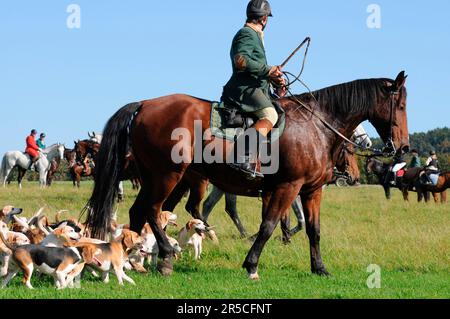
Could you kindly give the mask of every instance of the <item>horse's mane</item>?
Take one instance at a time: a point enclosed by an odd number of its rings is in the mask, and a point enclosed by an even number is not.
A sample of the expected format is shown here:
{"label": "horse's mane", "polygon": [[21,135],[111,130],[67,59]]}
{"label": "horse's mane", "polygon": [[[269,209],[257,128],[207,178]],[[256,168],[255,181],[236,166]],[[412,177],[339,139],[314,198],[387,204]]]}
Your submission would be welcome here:
{"label": "horse's mane", "polygon": [[49,146],[42,150],[45,153],[47,153],[51,151],[55,148],[59,146],[61,144],[56,143],[52,144],[51,146]]}
{"label": "horse's mane", "polygon": [[[332,86],[312,92],[313,95],[324,109],[328,110],[334,115],[356,113],[366,113],[370,111],[373,106],[377,103],[380,96],[387,94],[386,89],[386,82],[393,84],[394,80],[383,78],[377,79],[369,79],[357,80],[350,82]],[[313,97],[308,93],[304,93],[298,97],[304,101],[311,101]]]}

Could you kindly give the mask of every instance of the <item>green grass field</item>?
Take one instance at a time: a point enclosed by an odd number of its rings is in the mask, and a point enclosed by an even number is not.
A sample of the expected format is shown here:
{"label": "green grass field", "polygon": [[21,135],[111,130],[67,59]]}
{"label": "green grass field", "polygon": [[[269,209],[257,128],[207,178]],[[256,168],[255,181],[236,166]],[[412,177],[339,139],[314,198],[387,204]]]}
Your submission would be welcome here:
{"label": "green grass field", "polygon": [[[304,231],[294,237],[292,244],[286,246],[276,239],[281,234],[279,227],[262,254],[259,271],[261,279],[258,283],[249,281],[241,265],[251,245],[250,241],[239,239],[237,231],[224,210],[224,201],[220,202],[210,217],[210,224],[215,225],[220,244],[216,246],[209,241],[205,242],[203,260],[196,262],[188,252],[174,266],[174,276],[164,279],[153,269],[147,274],[130,273],[138,286],[119,287],[114,276],[109,284],[104,284],[95,278],[87,277],[82,280],[82,289],[57,291],[51,278],[34,276],[32,280],[35,290],[29,291],[22,285],[21,276],[16,277],[7,289],[0,290],[0,299],[9,298],[224,298],[429,298],[450,298],[450,205],[404,203],[398,191],[394,192],[394,198],[389,202],[385,200],[381,187],[362,187],[339,189],[333,187],[326,189],[322,206],[322,253],[325,264],[333,276],[325,278],[310,274],[308,241]],[[25,209],[26,215],[30,215],[41,206],[47,205],[46,213],[52,218],[56,210],[69,209],[76,217],[89,197],[92,184],[85,182],[80,190],[73,189],[69,183],[57,183],[49,189],[39,190],[36,184],[25,183],[24,189],[20,191],[14,186],[0,190],[0,206],[11,204]],[[255,233],[259,227],[261,202],[257,199],[239,198],[238,205],[242,220],[250,233]],[[368,289],[366,282],[369,274],[366,269],[371,263],[381,266],[381,289]],[[127,199],[119,208],[120,221],[128,221],[128,210],[136,195],[127,184]],[[184,201],[175,212],[179,217],[179,224],[183,225],[190,218],[184,211]],[[177,230],[173,228],[168,231],[174,236]]]}

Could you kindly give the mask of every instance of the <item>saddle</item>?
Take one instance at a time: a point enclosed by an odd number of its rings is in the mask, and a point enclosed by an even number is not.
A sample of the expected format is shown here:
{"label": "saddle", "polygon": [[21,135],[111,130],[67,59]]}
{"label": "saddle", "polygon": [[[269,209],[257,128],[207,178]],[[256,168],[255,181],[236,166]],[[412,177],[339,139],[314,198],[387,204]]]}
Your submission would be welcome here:
{"label": "saddle", "polygon": [[[252,113],[239,112],[239,106],[235,105],[227,105],[222,102],[213,102],[211,112],[211,127],[212,135],[221,138],[235,141],[244,131],[253,126],[257,119]],[[272,102],[278,114],[278,121],[268,136],[269,140],[273,142],[279,139],[283,133],[285,128],[285,110],[275,101]]]}

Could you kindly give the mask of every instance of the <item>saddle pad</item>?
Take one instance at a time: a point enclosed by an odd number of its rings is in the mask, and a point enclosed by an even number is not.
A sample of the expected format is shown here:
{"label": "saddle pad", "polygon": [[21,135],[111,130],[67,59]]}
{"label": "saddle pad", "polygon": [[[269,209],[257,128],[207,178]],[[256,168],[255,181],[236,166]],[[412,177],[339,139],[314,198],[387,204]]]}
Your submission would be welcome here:
{"label": "saddle pad", "polygon": [[[224,126],[225,120],[220,109],[225,108],[224,103],[213,102],[211,108],[211,117],[210,126],[212,135],[216,137],[228,140],[235,141],[236,138],[243,133],[243,128],[228,128]],[[271,142],[275,141],[279,139],[283,133],[285,128],[285,113],[279,115],[279,119],[276,125],[272,130],[270,136]]]}

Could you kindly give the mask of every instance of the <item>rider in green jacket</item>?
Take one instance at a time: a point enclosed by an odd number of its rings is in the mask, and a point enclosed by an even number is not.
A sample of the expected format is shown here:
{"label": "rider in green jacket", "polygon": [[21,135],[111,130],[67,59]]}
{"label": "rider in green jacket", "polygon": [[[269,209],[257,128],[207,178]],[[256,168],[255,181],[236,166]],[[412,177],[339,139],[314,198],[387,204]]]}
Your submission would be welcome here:
{"label": "rider in green jacket", "polygon": [[[281,68],[277,66],[268,66],[264,46],[264,30],[272,13],[268,0],[250,0],[247,9],[247,21],[244,27],[238,31],[233,40],[230,55],[232,61],[233,73],[231,78],[224,87],[222,101],[229,105],[238,105],[242,113],[252,113],[258,120],[253,127],[257,131],[258,144],[268,135],[278,120],[278,115],[273,105],[270,95],[270,82],[279,87],[277,92],[278,96],[283,97],[286,91],[283,86],[285,82],[282,76]],[[252,177],[256,175],[263,176],[256,172],[256,159],[251,155],[249,143],[245,143],[245,154],[240,154],[238,162],[231,165]]]}

